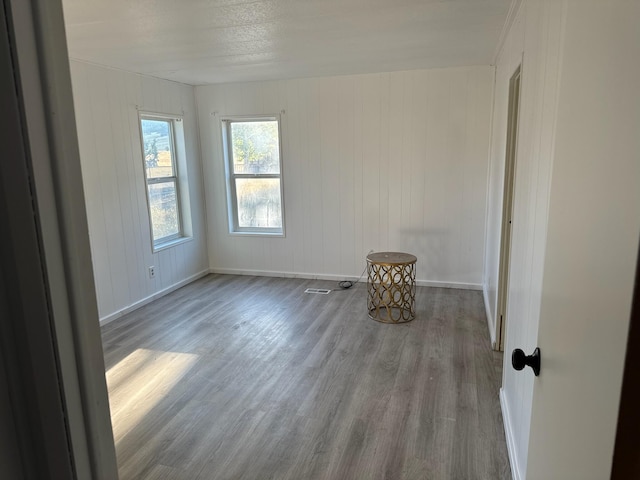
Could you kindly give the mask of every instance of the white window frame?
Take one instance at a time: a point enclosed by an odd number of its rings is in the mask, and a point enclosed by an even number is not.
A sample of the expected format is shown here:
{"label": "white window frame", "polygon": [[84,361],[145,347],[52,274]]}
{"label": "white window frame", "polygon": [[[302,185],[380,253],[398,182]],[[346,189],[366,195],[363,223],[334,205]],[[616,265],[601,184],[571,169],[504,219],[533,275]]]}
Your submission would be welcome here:
{"label": "white window frame", "polygon": [[[221,123],[223,154],[226,178],[228,227],[230,235],[248,235],[278,237],[285,237],[285,210],[282,141],[282,132],[280,115],[253,115],[251,116],[225,116],[220,119]],[[242,174],[234,173],[233,158],[230,124],[235,123],[277,121],[279,157],[279,174]],[[238,220],[238,205],[235,184],[238,178],[260,179],[279,178],[282,224],[282,228],[254,227],[240,227]]]}
{"label": "white window frame", "polygon": [[[184,147],[183,116],[144,111],[138,111],[138,124],[140,133],[143,173],[145,181],[145,193],[149,223],[149,231],[153,253],[182,243],[192,239],[191,231],[190,212],[188,198],[188,189],[186,173],[186,161]],[[151,120],[168,122],[170,130],[169,141],[172,157],[172,176],[152,178],[148,178],[145,156],[145,141],[142,129],[142,120]],[[149,185],[171,182],[175,184],[176,197],[176,208],[178,220],[178,233],[159,238],[154,238],[153,227],[153,221],[151,211],[151,201],[149,191]],[[176,131],[180,126],[181,138],[177,138]]]}

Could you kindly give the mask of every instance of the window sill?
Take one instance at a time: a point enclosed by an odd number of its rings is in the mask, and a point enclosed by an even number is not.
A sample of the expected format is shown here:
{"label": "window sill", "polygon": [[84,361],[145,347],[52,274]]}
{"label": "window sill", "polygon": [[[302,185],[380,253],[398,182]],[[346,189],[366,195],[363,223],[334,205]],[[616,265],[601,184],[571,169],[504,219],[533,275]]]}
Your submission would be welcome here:
{"label": "window sill", "polygon": [[282,238],[285,238],[285,232],[270,232],[248,231],[233,231],[228,234],[234,236],[257,237]]}
{"label": "window sill", "polygon": [[153,245],[153,253],[156,253],[160,251],[168,249],[181,244],[189,242],[193,240],[193,236],[184,236],[186,237],[181,237],[164,242]]}

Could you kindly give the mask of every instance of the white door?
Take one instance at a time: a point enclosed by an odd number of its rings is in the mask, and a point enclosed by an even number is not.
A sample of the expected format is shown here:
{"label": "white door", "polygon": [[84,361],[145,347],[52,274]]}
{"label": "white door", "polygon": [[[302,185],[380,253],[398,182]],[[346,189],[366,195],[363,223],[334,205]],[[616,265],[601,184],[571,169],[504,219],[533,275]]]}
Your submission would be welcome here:
{"label": "white door", "polygon": [[[525,474],[527,480],[606,479],[610,476],[640,229],[640,61],[640,2],[628,0],[569,0],[567,4],[553,164],[537,344],[542,351],[541,375],[533,380],[533,395]],[[505,368],[511,368],[509,350],[505,356]],[[528,367],[517,375],[533,375]]]}

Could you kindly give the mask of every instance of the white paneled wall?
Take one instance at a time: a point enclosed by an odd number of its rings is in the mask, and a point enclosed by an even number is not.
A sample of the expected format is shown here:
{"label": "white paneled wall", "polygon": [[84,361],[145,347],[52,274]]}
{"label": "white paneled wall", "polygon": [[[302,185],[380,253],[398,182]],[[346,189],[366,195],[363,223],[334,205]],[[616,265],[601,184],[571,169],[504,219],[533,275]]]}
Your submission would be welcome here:
{"label": "white paneled wall", "polygon": [[[563,3],[555,0],[524,0],[502,47],[497,61],[490,171],[485,278],[484,282],[488,314],[492,336],[495,330],[502,205],[504,175],[509,79],[522,61],[521,95],[515,181],[513,224],[506,331],[505,353],[519,347],[529,353],[535,349],[538,329],[548,214],[555,125],[557,109],[561,39],[563,24]],[[517,372],[510,367],[510,355],[506,354],[501,395],[507,440],[514,478],[524,478],[529,438],[533,376]]]}
{"label": "white paneled wall", "polygon": [[[72,81],[94,271],[100,317],[103,321],[114,318],[122,313],[198,276],[208,270],[201,169],[193,87],[71,60]],[[147,208],[138,118],[138,107],[147,111],[176,114],[184,114],[184,123],[193,228],[193,240],[153,254],[151,244],[150,223]],[[147,273],[150,265],[156,266],[156,276],[152,280]]]}
{"label": "white paneled wall", "polygon": [[[368,251],[399,250],[413,253],[418,256],[417,278],[424,283],[479,287],[482,281],[493,71],[492,67],[469,67],[280,81],[230,84],[196,87],[205,178],[209,236],[209,263],[214,271],[294,275],[323,278],[357,277],[362,271]],[[269,114],[282,112],[283,164],[286,238],[242,237],[228,234],[224,170],[221,143],[220,115]]]}

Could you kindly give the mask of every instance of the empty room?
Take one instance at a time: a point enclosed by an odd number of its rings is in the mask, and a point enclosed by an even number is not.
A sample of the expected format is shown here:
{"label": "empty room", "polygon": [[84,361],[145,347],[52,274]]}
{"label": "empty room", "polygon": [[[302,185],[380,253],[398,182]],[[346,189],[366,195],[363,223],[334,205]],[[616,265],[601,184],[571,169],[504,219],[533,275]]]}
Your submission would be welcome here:
{"label": "empty room", "polygon": [[[426,478],[506,478],[509,469],[498,399],[502,355],[491,351],[481,289],[494,69],[489,65],[510,5],[501,0],[481,7],[413,2],[399,7],[383,1],[370,10],[364,2],[283,2],[129,6],[94,8],[64,4],[86,203],[115,444],[120,478]],[[388,312],[398,325],[379,323],[368,317],[367,254],[402,252],[415,257],[414,271],[399,276],[415,283],[395,295],[409,295],[410,323],[397,306]],[[418,51],[433,36],[434,46],[450,44],[457,36],[455,53]],[[139,32],[142,17],[151,24],[147,34]],[[98,55],[112,56],[127,53],[116,63]],[[311,287],[330,293],[304,293]],[[379,31],[386,22],[399,27]],[[177,52],[164,58],[164,48]]]}
{"label": "empty room", "polygon": [[[0,209],[14,235],[3,240],[2,273],[3,352],[0,374],[9,387],[0,399],[7,458],[1,458],[10,478],[181,479],[456,479],[623,479],[635,456],[629,393],[633,321],[638,309],[638,289],[634,290],[640,230],[638,139],[640,66],[628,60],[640,56],[639,3],[629,0],[387,0],[18,1],[4,0],[7,74],[15,129],[3,133],[25,160],[1,167]],[[41,307],[43,323],[20,324],[20,317]],[[15,207],[23,186],[24,211]]]}

